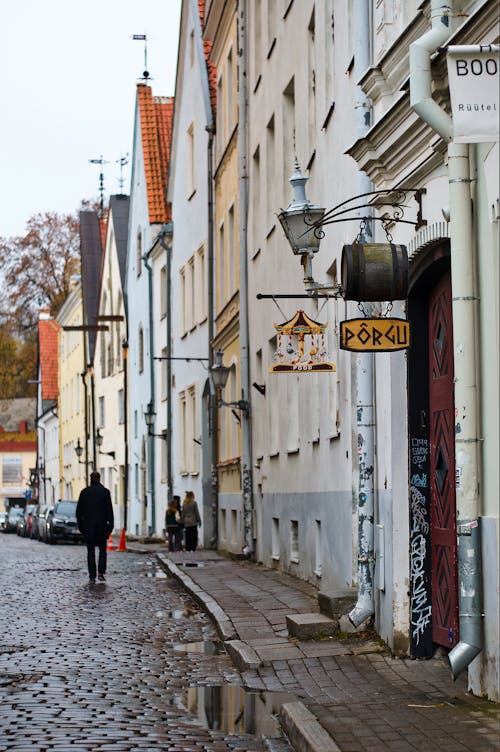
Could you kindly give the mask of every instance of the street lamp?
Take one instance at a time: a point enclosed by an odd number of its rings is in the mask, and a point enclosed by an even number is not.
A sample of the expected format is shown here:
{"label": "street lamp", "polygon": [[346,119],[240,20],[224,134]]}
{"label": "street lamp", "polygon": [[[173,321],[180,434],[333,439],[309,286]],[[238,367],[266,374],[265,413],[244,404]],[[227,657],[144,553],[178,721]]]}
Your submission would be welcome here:
{"label": "street lamp", "polygon": [[74,448],[78,459],[79,464],[88,465],[92,465],[92,462],[88,461],[82,461],[81,458],[83,454],[84,450],[80,443],[80,439],[78,438],[76,447]]}
{"label": "street lamp", "polygon": [[100,432],[100,428],[98,427],[96,431],[95,439],[95,443],[98,448],[98,453],[102,455],[110,456],[114,461],[115,459],[115,451],[111,451],[107,452],[101,451],[100,448],[102,446],[103,442],[103,438],[104,438]]}
{"label": "street lamp", "polygon": [[[222,359],[223,357],[223,351],[219,348],[215,354],[215,361],[210,370],[213,385],[217,394],[225,387],[229,376],[230,368],[223,365]],[[236,408],[248,413],[250,407],[249,402],[243,399],[231,402],[226,402],[220,398],[216,401],[218,406],[226,406]]]}
{"label": "street lamp", "polygon": [[165,431],[159,434],[154,433],[152,429],[154,425],[156,414],[152,402],[149,402],[145,411],[144,412],[145,421],[148,429],[148,436],[161,438],[167,440],[167,432]]}

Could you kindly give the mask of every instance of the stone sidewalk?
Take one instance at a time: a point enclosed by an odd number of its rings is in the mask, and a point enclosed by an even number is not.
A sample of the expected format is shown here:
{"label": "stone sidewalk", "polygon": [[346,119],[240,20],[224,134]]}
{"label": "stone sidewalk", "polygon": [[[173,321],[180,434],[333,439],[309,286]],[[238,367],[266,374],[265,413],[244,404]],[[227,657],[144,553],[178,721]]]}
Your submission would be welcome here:
{"label": "stone sidewalk", "polygon": [[284,729],[297,752],[376,752],[416,750],[423,752],[438,750],[458,752],[489,752],[500,749],[498,706],[467,694],[466,677],[461,677],[454,684],[444,656],[425,661],[393,658],[373,634],[343,635],[307,641],[289,637],[285,616],[318,612],[317,591],[309,584],[254,563],[230,560],[211,551],[168,553],[159,546],[143,547],[156,555],[161,566],[181,583],[211,616],[247,687],[253,689],[273,690],[290,693],[290,701],[282,706],[280,717]]}

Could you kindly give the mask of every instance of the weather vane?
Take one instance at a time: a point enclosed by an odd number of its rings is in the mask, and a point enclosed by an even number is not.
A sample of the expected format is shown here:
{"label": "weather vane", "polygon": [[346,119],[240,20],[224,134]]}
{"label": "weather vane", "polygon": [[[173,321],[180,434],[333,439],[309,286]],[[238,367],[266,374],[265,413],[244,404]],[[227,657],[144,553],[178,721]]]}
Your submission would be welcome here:
{"label": "weather vane", "polygon": [[146,83],[151,78],[148,70],[147,59],[147,34],[133,34],[132,37],[133,40],[144,41],[144,69],[143,74],[140,80],[144,80]]}
{"label": "weather vane", "polygon": [[102,153],[100,158],[93,159],[89,159],[89,162],[93,164],[97,164],[101,165],[101,171],[99,175],[99,183],[100,205],[100,218],[102,219],[104,215],[104,174],[102,168],[103,164],[108,164],[109,162],[103,158]]}
{"label": "weather vane", "polygon": [[123,193],[124,183],[123,170],[124,166],[128,164],[129,160],[129,155],[128,152],[125,156],[121,156],[118,160],[114,160],[116,164],[119,164],[120,168],[119,188],[121,194]]}

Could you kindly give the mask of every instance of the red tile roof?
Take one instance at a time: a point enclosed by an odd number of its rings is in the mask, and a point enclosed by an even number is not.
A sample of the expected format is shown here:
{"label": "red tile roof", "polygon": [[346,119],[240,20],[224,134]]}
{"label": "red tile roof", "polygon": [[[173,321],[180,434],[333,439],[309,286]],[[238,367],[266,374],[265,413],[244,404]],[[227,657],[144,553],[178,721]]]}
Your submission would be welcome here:
{"label": "red tile roof", "polygon": [[55,400],[58,396],[58,340],[59,324],[53,319],[39,320],[38,328],[39,335],[39,356],[41,380],[42,400]]}
{"label": "red tile roof", "polygon": [[144,84],[138,84],[137,91],[143,155],[148,201],[149,219],[150,223],[157,223],[168,222],[170,218],[169,208],[165,199],[166,182],[169,162],[174,100],[172,97],[153,97],[152,89]]}

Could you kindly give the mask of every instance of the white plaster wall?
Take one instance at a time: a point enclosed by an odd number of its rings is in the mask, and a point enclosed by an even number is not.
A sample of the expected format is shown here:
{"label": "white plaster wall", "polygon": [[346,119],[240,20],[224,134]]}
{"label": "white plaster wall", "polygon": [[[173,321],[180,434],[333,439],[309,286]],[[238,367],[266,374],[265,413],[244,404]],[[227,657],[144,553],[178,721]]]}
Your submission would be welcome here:
{"label": "white plaster wall", "polygon": [[[124,424],[119,422],[119,391],[124,388],[121,341],[117,353],[115,330],[118,324],[111,322],[104,323],[110,328],[104,335],[105,349],[109,342],[109,338],[113,337],[114,360],[112,374],[103,377],[101,371],[101,347],[103,340],[99,331],[97,334],[94,361],[94,383],[96,406],[96,425],[99,425],[99,398],[104,397],[105,413],[105,420],[100,432],[103,437],[103,442],[100,451],[104,452],[115,451],[115,458],[99,453],[99,446],[96,448],[97,468],[101,474],[101,481],[110,491],[113,504],[116,529],[122,529],[124,522],[123,489],[123,476],[120,469],[124,464],[125,447]],[[121,305],[117,307],[118,296],[121,291],[120,277],[114,229],[112,225],[112,216],[110,213],[110,226],[107,233],[107,240],[103,262],[103,274],[99,304],[99,315],[122,315],[124,319],[120,324],[120,333],[125,334],[125,311],[122,296]],[[107,364],[107,351],[104,355]]]}
{"label": "white plaster wall", "polygon": [[[191,331],[182,336],[180,312],[180,270],[188,260],[201,246],[205,245],[205,264],[207,260],[208,215],[207,202],[207,151],[208,135],[205,129],[206,123],[203,82],[200,67],[206,64],[197,58],[192,66],[189,60],[189,38],[194,25],[188,1],[182,14],[184,23],[180,30],[178,79],[176,87],[174,119],[174,131],[171,158],[176,164],[168,190],[168,196],[172,203],[173,229],[172,254],[172,328],[173,354],[176,358],[189,357],[208,358],[207,320],[198,321]],[[174,360],[172,364],[173,382],[172,416],[173,430],[172,454],[174,493],[183,497],[187,490],[194,491],[201,515],[203,511],[202,496],[202,448],[197,444],[199,472],[186,474],[180,473],[179,418],[179,393],[195,384],[198,410],[199,439],[202,431],[202,398],[203,388],[208,375],[205,362]],[[194,123],[194,160],[195,168],[194,193],[190,191],[187,178],[188,170],[187,138],[188,128]],[[202,294],[201,290],[196,290],[196,298]],[[195,36],[201,33],[197,28]]]}
{"label": "white plaster wall", "polygon": [[40,504],[50,504],[55,503],[59,497],[59,426],[58,417],[51,410],[38,419],[38,452],[39,456],[38,460],[39,464],[43,463],[45,467],[45,482],[40,476],[40,483],[39,496]]}
{"label": "white plaster wall", "polygon": [[[258,379],[258,351],[262,351],[262,382],[266,384],[265,398],[252,390],[253,420],[254,487],[261,537],[258,543],[258,558],[269,563],[271,519],[274,513],[280,518],[280,529],[288,531],[293,514],[299,518],[299,545],[310,548],[312,516],[321,521],[325,548],[321,587],[326,583],[336,587],[351,585],[356,573],[353,569],[353,485],[353,424],[351,354],[339,350],[331,331],[330,348],[337,375],[269,375],[273,348],[270,342],[275,333],[273,324],[290,318],[299,307],[313,318],[329,322],[331,329],[346,313],[346,304],[330,302],[323,308],[308,300],[278,300],[282,313],[271,300],[256,300],[256,293],[303,293],[302,270],[298,259],[293,256],[275,214],[292,200],[292,188],[284,183],[293,171],[293,121],[284,119],[285,89],[294,76],[296,154],[304,172],[315,150],[306,189],[309,200],[328,208],[356,194],[356,164],[343,154],[353,133],[353,75],[346,74],[352,55],[348,9],[339,3],[335,9],[335,46],[326,39],[330,29],[328,3],[315,5],[316,56],[315,67],[317,88],[316,127],[309,129],[308,122],[312,109],[307,96],[311,89],[308,67],[308,28],[314,3],[305,1],[292,4],[285,20],[278,13],[275,19],[276,44],[268,60],[269,40],[265,41],[259,58],[253,39],[249,51],[250,66],[249,79],[249,295],[251,382]],[[346,223],[329,226],[313,264],[314,279],[323,282],[336,259],[339,277],[342,245],[353,240],[358,229]],[[300,565],[292,565],[298,575],[314,582],[314,561],[306,547],[299,554]],[[290,436],[289,415],[293,389],[298,389],[299,436]],[[274,114],[274,154],[268,153],[269,133],[267,126]],[[325,71],[335,76],[330,100],[325,95]],[[282,559],[277,565],[288,570],[285,534]],[[258,183],[254,155],[260,150],[260,179]],[[329,409],[333,399],[339,418],[332,421]],[[336,103],[327,125],[322,129],[333,99]],[[333,497],[335,501],[335,524],[331,523]],[[283,144],[289,142],[289,154],[283,154]]]}
{"label": "white plaster wall", "polygon": [[[129,409],[129,496],[130,500],[129,513],[129,530],[133,533],[148,532],[142,530],[142,510],[141,485],[139,481],[139,494],[135,491],[135,465],[139,464],[139,478],[143,441],[146,441],[147,457],[149,448],[144,413],[150,398],[149,344],[148,273],[143,263],[142,272],[138,277],[136,271],[136,246],[138,229],[143,230],[142,251],[146,254],[152,244],[153,232],[156,227],[149,224],[146,187],[138,111],[136,105],[136,121],[130,201],[126,283],[129,348],[128,377]],[[138,332],[142,324],[144,339],[144,369],[140,373],[138,358]],[[150,484],[148,475],[147,488],[148,505],[147,512],[147,526],[151,526],[151,513]],[[137,412],[137,433],[135,429],[134,412]]]}

